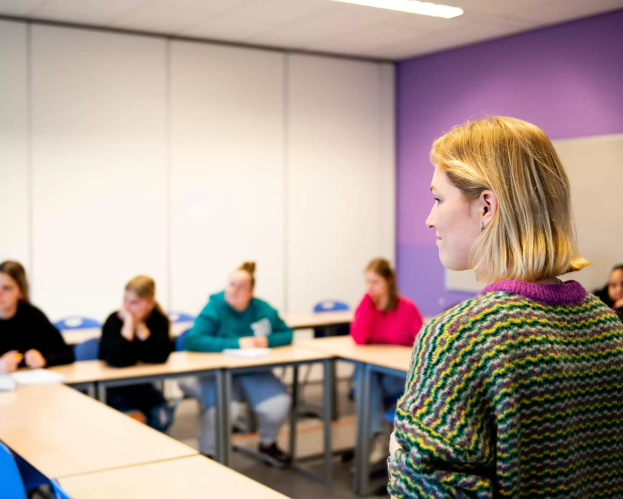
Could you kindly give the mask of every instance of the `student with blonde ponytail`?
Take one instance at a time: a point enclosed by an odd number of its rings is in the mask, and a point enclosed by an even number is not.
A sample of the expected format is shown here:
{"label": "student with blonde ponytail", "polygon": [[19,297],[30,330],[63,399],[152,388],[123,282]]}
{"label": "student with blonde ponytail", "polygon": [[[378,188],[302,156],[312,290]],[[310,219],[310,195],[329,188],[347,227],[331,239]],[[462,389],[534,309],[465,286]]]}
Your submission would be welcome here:
{"label": "student with blonde ponytail", "polygon": [[[254,297],[255,277],[255,264],[247,262],[231,274],[225,291],[211,296],[209,302],[198,317],[193,328],[188,335],[187,350],[201,352],[221,352],[226,349],[272,348],[292,344],[293,332],[283,321],[276,310],[264,301]],[[264,371],[234,378],[234,399],[239,402],[244,391],[245,401],[251,405],[258,417],[260,439],[259,452],[265,455],[273,466],[283,466],[290,458],[276,446],[276,442],[279,431],[288,414],[290,398],[283,383],[268,369]],[[200,452],[213,458],[215,451],[216,410],[216,388],[214,378],[190,379],[179,384],[187,395],[199,400],[201,404]]]}
{"label": "student with blonde ponytail", "polygon": [[[155,363],[165,363],[173,347],[169,334],[169,319],[155,299],[156,289],[154,280],[146,276],[137,276],[126,285],[122,309],[111,314],[104,324],[100,348],[99,358],[114,367],[126,367],[134,365],[138,362]],[[149,383],[108,389],[107,400],[109,405],[152,427],[165,432],[171,422],[171,417],[166,406],[166,402],[161,392]]]}

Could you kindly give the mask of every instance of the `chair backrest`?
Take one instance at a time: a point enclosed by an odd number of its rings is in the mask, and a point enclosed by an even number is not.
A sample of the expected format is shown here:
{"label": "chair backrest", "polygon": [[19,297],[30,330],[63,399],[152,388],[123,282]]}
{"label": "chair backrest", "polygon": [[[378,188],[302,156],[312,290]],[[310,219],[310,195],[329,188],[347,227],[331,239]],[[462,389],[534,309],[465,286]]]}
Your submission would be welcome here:
{"label": "chair backrest", "polygon": [[350,309],[349,305],[343,302],[335,300],[326,300],[321,302],[320,302],[314,306],[314,313],[338,312],[339,311],[349,311]]}
{"label": "chair backrest", "polygon": [[75,360],[80,361],[97,360],[99,356],[99,346],[100,338],[93,338],[82,343],[78,344],[74,347]]}
{"label": "chair backrest", "polygon": [[169,318],[172,323],[193,322],[196,320],[196,317],[192,315],[180,312],[171,311],[167,313]]}
{"label": "chair backrest", "polygon": [[102,324],[97,320],[85,317],[75,316],[67,317],[60,320],[55,323],[55,327],[61,331],[66,330],[89,329],[102,328]]}
{"label": "chair backrest", "polygon": [[185,351],[187,350],[186,346],[188,333],[189,333],[191,329],[187,329],[178,336],[175,341],[175,351]]}
{"label": "chair backrest", "polygon": [[0,468],[1,486],[2,497],[7,497],[13,499],[27,499],[27,496],[25,488],[15,460],[11,452],[4,444],[0,442]]}

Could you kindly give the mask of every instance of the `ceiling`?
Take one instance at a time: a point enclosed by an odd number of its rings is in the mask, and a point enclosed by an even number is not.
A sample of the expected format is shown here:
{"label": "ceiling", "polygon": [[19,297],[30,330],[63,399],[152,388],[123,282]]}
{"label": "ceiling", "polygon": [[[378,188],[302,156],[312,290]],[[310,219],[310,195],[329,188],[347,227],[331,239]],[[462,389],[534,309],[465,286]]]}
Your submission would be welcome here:
{"label": "ceiling", "polygon": [[394,60],[399,60],[431,53],[623,8],[623,0],[437,0],[437,2],[464,8],[464,15],[449,20],[335,2],[331,0],[0,0],[0,15],[156,33],[287,49]]}

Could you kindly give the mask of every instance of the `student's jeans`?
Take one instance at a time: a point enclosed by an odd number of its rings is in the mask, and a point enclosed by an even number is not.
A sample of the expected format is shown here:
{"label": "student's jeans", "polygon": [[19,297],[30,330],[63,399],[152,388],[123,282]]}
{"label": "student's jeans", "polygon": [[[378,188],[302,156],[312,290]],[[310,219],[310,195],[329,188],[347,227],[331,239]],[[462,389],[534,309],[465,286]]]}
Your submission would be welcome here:
{"label": "student's jeans", "polygon": [[[258,416],[258,428],[260,436],[260,444],[271,444],[276,442],[281,427],[287,417],[290,405],[290,397],[285,386],[271,371],[262,371],[254,373],[233,377],[232,396],[232,402],[247,402]],[[197,399],[201,403],[199,445],[201,454],[215,455],[216,441],[216,384],[214,376],[209,376],[198,378],[190,378],[180,381],[179,386],[187,396]],[[232,421],[236,418],[235,410],[231,410]]]}
{"label": "student's jeans", "polygon": [[120,412],[129,413],[140,411],[145,416],[147,424],[151,427],[159,431],[166,433],[173,422],[173,408],[169,406],[163,396],[162,392],[149,383],[135,385],[118,387],[111,388],[107,390],[107,404]]}
{"label": "student's jeans", "polygon": [[[404,394],[405,382],[405,378],[379,373],[372,373],[371,378],[370,394],[371,428],[371,436],[382,433],[385,415],[386,406],[394,405],[396,399]],[[355,373],[355,398],[361,393],[361,381],[362,369],[357,369]]]}

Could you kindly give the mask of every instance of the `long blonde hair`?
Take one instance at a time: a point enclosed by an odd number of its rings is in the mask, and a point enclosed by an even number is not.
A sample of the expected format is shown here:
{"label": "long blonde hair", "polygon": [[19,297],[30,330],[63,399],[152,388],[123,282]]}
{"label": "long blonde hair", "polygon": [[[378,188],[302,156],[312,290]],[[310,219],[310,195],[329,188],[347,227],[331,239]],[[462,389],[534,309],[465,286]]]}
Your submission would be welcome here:
{"label": "long blonde hair", "polygon": [[167,315],[159,304],[155,299],[156,293],[156,285],[153,279],[144,275],[139,275],[131,280],[126,284],[125,291],[130,291],[135,293],[139,298],[143,299],[154,300],[154,309],[166,317]]}
{"label": "long blonde hair", "polygon": [[454,129],[434,142],[430,158],[435,166],[446,173],[451,183],[461,190],[467,201],[477,200],[484,190],[492,190],[498,198],[498,213],[476,241],[470,253],[470,264],[480,282],[490,283],[511,279],[533,282],[586,268],[589,264],[578,252],[571,206],[569,179],[552,143],[542,130],[527,122],[507,117],[491,117],[475,122],[469,122]]}

